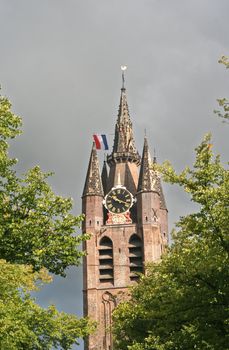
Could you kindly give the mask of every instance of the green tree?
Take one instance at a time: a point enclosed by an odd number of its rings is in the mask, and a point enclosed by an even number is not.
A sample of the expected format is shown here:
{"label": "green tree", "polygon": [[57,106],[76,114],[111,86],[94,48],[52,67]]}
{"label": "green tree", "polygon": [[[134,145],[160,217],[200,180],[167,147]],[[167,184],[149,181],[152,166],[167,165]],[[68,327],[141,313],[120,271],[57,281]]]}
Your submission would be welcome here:
{"label": "green tree", "polygon": [[78,265],[83,254],[79,249],[81,242],[88,238],[88,234],[76,236],[75,232],[82,220],[81,216],[75,216],[70,213],[72,206],[72,201],[55,195],[48,184],[47,179],[50,174],[44,174],[37,166],[30,170],[22,177],[18,176],[14,168],[17,159],[10,159],[8,154],[9,140],[20,134],[21,119],[11,111],[11,104],[7,98],[0,96],[0,348],[6,350],[22,349],[31,350],[58,348],[69,349],[81,337],[88,335],[93,329],[94,325],[86,319],[77,319],[76,316],[58,312],[54,306],[44,309],[37,305],[30,295],[30,290],[34,290],[46,282],[52,281],[47,271],[64,276],[67,267]]}
{"label": "green tree", "polygon": [[70,213],[72,206],[72,200],[69,198],[63,198],[54,194],[47,182],[47,178],[51,175],[42,173],[38,166],[31,169],[21,178],[17,176],[14,167],[17,161],[8,157],[8,139],[13,138],[20,133],[21,119],[12,113],[10,102],[5,98],[0,96],[0,243],[0,258],[5,259],[13,263],[31,264],[36,271],[45,266],[50,272],[64,276],[66,268],[71,265],[78,265],[83,254],[78,248],[82,241],[89,237],[86,235],[74,235],[77,227],[81,224],[82,216],[75,216]]}
{"label": "green tree", "polygon": [[213,157],[210,135],[208,135],[196,150],[196,158],[193,169],[186,168],[179,176],[167,162],[161,169],[166,181],[181,186],[198,206],[198,211],[181,218],[177,225],[178,229],[173,235],[173,244],[161,261],[148,267],[146,276],[142,276],[139,284],[132,289],[129,301],[121,303],[114,313],[114,331],[116,348],[134,350],[167,350],[177,349],[222,350],[229,349],[228,325],[229,321],[229,261],[228,257],[229,249],[229,238],[228,234],[229,220],[229,173],[220,162],[220,156]]}
{"label": "green tree", "polygon": [[[229,103],[228,99],[224,98],[220,98],[218,99],[217,99],[220,109],[221,110],[215,110],[214,113],[218,115],[221,119],[222,118],[224,123],[229,121]],[[219,60],[218,62],[226,67],[226,69],[229,69],[229,58],[226,56],[222,56]]]}
{"label": "green tree", "polygon": [[69,315],[62,312],[58,312],[54,306],[50,306],[48,309],[44,309],[37,305],[31,297],[29,292],[32,290],[37,290],[42,283],[50,281],[50,277],[43,268],[38,272],[34,272],[31,266],[25,265],[10,264],[3,260],[0,260],[0,348],[6,350],[23,350],[28,349],[39,350],[47,350],[53,348],[70,349],[73,343],[77,343],[77,338],[87,336],[92,327],[85,318],[79,320],[73,315]]}

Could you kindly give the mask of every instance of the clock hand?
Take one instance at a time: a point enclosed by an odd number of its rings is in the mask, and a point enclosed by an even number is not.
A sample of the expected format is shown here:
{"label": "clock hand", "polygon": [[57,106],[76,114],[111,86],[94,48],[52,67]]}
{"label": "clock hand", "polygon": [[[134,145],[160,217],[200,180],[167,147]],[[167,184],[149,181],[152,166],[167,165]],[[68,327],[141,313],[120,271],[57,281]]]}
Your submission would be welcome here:
{"label": "clock hand", "polygon": [[114,200],[119,202],[120,201],[117,197],[113,195],[114,196],[111,196],[113,200],[114,198]]}
{"label": "clock hand", "polygon": [[118,203],[128,204],[128,203],[120,199],[115,196],[112,196],[112,197],[114,200],[120,202]]}

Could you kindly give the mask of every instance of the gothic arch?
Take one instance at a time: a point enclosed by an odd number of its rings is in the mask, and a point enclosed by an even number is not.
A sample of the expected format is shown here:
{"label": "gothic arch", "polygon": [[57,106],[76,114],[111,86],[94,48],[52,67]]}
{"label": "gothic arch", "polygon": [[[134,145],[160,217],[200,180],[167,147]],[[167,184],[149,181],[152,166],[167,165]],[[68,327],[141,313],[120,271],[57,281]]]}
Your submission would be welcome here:
{"label": "gothic arch", "polygon": [[114,277],[113,256],[113,243],[112,241],[109,237],[105,236],[100,240],[99,245],[99,277],[100,283],[107,283],[105,282],[113,283],[114,281]]}
{"label": "gothic arch", "polygon": [[135,233],[130,237],[129,242],[129,261],[130,275],[130,279],[131,281],[135,281],[139,279],[139,273],[143,273],[143,247],[141,238]]}

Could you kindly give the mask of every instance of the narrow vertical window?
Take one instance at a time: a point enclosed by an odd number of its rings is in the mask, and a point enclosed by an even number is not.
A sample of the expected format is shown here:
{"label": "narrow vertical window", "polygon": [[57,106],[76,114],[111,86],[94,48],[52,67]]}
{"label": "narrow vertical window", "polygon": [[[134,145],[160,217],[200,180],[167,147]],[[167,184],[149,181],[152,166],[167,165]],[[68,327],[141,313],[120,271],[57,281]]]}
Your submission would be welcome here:
{"label": "narrow vertical window", "polygon": [[135,281],[139,279],[139,273],[143,273],[143,264],[142,245],[142,240],[135,234],[134,234],[130,237],[129,244],[129,259],[130,275],[130,279],[131,281]]}
{"label": "narrow vertical window", "polygon": [[108,282],[113,283],[114,279],[113,262],[113,244],[110,238],[106,237],[103,237],[100,242],[99,249],[99,279],[101,283],[103,283]]}

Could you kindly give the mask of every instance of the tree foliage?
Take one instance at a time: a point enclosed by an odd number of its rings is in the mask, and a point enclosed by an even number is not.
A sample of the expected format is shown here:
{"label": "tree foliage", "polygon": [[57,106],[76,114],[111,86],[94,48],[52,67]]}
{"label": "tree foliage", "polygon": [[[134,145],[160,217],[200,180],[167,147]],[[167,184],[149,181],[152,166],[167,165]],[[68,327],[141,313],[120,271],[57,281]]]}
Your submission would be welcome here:
{"label": "tree foliage", "polygon": [[116,348],[134,350],[156,350],[191,349],[208,350],[229,349],[228,325],[229,321],[229,282],[229,238],[228,234],[229,220],[229,173],[220,162],[220,156],[213,157],[210,135],[208,135],[196,150],[196,158],[193,169],[187,168],[180,174],[176,173],[169,163],[165,164],[161,169],[167,181],[180,186],[190,195],[191,200],[198,204],[199,211],[181,218],[177,225],[178,229],[174,234],[173,243],[167,254],[163,256],[161,262],[148,267],[146,276],[142,276],[140,283],[131,292],[131,297],[129,301],[121,303],[114,313],[114,329]]}
{"label": "tree foliage", "polygon": [[63,198],[54,194],[46,180],[51,174],[44,174],[38,166],[31,169],[21,178],[17,176],[14,167],[16,160],[8,158],[8,139],[13,138],[20,133],[21,119],[12,113],[10,102],[5,98],[0,96],[0,242],[0,257],[8,261],[18,263],[31,264],[36,271],[45,266],[50,272],[65,276],[65,269],[71,265],[78,265],[83,254],[78,248],[81,242],[89,237],[85,235],[74,236],[76,229],[80,224],[82,220],[82,216],[75,216],[70,213],[72,206],[72,200],[69,198]]}
{"label": "tree foliage", "polygon": [[38,272],[34,272],[31,266],[13,264],[7,263],[3,260],[0,260],[0,348],[6,350],[22,350],[27,349],[40,350],[47,350],[53,348],[70,349],[73,343],[77,343],[76,339],[80,337],[86,336],[91,329],[90,325],[86,319],[82,319],[78,320],[74,315],[69,315],[62,312],[58,312],[54,306],[50,306],[48,309],[44,309],[37,305],[31,297],[29,291],[38,289],[39,285],[45,282],[50,282],[50,277],[44,268]]}
{"label": "tree foliage", "polygon": [[44,174],[37,166],[29,170],[22,178],[17,175],[14,167],[17,162],[17,159],[10,159],[8,154],[9,140],[20,134],[21,119],[11,111],[11,104],[7,98],[0,96],[0,349],[9,350],[46,350],[55,348],[68,350],[76,343],[78,338],[86,336],[94,329],[94,325],[86,319],[79,319],[74,315],[58,312],[54,306],[44,309],[35,303],[35,300],[31,298],[30,291],[35,289],[52,280],[47,271],[64,276],[66,268],[72,265],[78,265],[83,254],[79,249],[79,244],[89,236],[85,235],[76,236],[75,232],[82,220],[81,216],[75,216],[70,213],[72,206],[72,201],[55,195],[48,184],[47,179],[50,174]]}
{"label": "tree foliage", "polygon": [[[222,118],[224,123],[229,121],[229,102],[227,98],[220,98],[218,99],[217,100],[220,108],[221,109],[213,111],[221,118]],[[229,67],[229,58],[226,56],[222,56],[219,60],[218,62],[224,65],[226,68],[227,70]]]}

